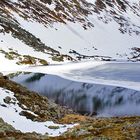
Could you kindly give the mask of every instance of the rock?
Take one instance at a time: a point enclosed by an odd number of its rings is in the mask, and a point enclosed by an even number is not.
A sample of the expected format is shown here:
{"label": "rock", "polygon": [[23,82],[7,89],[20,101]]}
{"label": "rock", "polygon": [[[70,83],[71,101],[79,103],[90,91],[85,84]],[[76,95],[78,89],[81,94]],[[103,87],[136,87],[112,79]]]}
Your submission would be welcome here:
{"label": "rock", "polygon": [[50,126],[47,128],[52,129],[59,129],[61,127],[57,126]]}
{"label": "rock", "polygon": [[43,65],[48,65],[48,62],[46,60],[40,59],[39,62]]}
{"label": "rock", "polygon": [[90,131],[94,129],[93,126],[89,126],[88,129]]}
{"label": "rock", "polygon": [[0,105],[3,107],[8,107],[6,105],[2,104]]}
{"label": "rock", "polygon": [[4,100],[5,103],[10,104],[11,102],[11,97],[7,96]]}
{"label": "rock", "polygon": [[34,112],[39,112],[40,110],[40,109],[39,105],[35,105],[33,106]]}
{"label": "rock", "polygon": [[0,73],[0,77],[3,77],[3,75],[4,74]]}
{"label": "rock", "polygon": [[4,74],[0,72],[0,77],[4,78],[5,80],[10,79],[8,77],[3,75]]}
{"label": "rock", "polygon": [[29,112],[25,111],[21,111],[19,114],[19,115],[24,116],[26,116],[27,119],[31,119],[33,121],[35,121],[33,120],[37,117]]}
{"label": "rock", "polygon": [[10,79],[6,76],[4,76],[2,77],[6,80]]}
{"label": "rock", "polygon": [[92,134],[91,133],[85,130],[81,129],[78,133],[77,131],[77,136],[88,135]]}

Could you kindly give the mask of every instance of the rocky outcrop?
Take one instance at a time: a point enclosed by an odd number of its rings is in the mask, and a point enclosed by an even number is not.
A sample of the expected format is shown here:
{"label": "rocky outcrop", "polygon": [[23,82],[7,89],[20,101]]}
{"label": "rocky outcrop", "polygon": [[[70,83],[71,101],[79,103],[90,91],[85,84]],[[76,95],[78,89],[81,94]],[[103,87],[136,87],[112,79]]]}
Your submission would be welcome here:
{"label": "rocky outcrop", "polygon": [[[63,107],[61,107],[53,102],[48,100],[47,97],[43,96],[41,96],[37,93],[33,92],[30,91],[18,84],[7,79],[4,79],[4,77],[0,77],[0,87],[2,87],[11,91],[14,92],[14,96],[16,97],[19,102],[20,107],[25,110],[29,110],[35,113],[36,115],[36,116],[31,114],[25,111],[20,114],[23,115],[27,117],[28,118],[32,119],[34,121],[45,121],[52,120],[56,122],[67,114],[69,114],[73,113],[73,111]],[[8,96],[5,100],[6,103],[9,103],[11,101],[9,97]],[[26,108],[23,106],[24,104],[26,107]]]}
{"label": "rocky outcrop", "polygon": [[16,64],[21,65],[48,65],[48,62],[46,60],[30,56],[31,55],[21,55],[16,52],[12,50],[12,51],[7,52],[3,50],[0,50],[1,53],[5,55],[5,59],[6,58],[10,60],[15,60],[16,62]]}

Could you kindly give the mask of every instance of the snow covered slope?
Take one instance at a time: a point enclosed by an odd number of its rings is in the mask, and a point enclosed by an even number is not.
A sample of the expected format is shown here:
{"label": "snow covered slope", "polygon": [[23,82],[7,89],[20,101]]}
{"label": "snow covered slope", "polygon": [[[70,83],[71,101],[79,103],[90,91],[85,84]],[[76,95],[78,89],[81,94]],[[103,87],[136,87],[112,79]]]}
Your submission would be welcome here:
{"label": "snow covered slope", "polygon": [[108,1],[104,0],[57,0],[51,0],[47,1],[41,0],[31,0],[27,1],[15,0],[0,0],[0,49],[1,49],[7,52],[14,51],[21,55],[28,55],[46,60],[50,63],[62,62],[67,60],[72,62],[72,58],[81,60],[82,59],[110,60],[119,59],[138,61],[140,52],[139,46],[140,42],[140,0],[112,0]]}
{"label": "snow covered slope", "polygon": [[23,111],[27,111],[25,112],[32,114],[30,115],[38,116],[38,115],[31,111],[27,109],[27,107],[23,104],[22,103],[22,107],[24,106],[25,109],[22,109],[20,103],[16,98],[14,93],[9,90],[0,87],[0,117],[6,122],[11,125],[17,130],[19,130],[24,133],[31,132],[31,133],[34,132],[45,135],[45,134],[49,136],[54,136],[52,137],[58,136],[65,132],[70,128],[74,127],[75,125],[76,124],[65,125],[57,124],[52,121],[48,121],[44,122],[33,121],[30,119],[28,117],[28,120],[25,116],[21,115]]}

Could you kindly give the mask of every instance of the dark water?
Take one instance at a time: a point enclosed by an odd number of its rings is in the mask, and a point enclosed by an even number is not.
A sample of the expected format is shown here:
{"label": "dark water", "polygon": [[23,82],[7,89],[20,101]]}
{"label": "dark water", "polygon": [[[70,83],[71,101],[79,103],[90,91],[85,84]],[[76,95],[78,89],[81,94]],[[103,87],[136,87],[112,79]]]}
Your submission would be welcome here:
{"label": "dark water", "polygon": [[[36,73],[37,74],[32,73],[30,74],[21,74],[11,79],[25,86],[30,89],[48,97],[48,98],[53,100],[57,103],[64,106],[67,106],[78,112],[82,114],[96,114],[96,112],[98,116],[115,116],[136,115],[140,115],[140,91],[137,91],[125,88],[103,85],[95,84],[91,84],[73,81],[61,78],[61,77],[53,75],[47,75]],[[140,78],[135,77],[138,81]],[[98,74],[101,71],[97,71]]]}

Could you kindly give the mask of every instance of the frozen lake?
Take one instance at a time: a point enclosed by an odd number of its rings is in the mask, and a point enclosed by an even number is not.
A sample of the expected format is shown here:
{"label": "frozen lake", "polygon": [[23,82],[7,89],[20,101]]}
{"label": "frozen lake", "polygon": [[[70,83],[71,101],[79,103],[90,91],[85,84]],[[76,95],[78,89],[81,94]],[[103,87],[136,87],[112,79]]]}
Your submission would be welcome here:
{"label": "frozen lake", "polygon": [[[92,67],[92,63],[83,67],[83,65],[76,64],[70,64],[65,67],[63,65],[44,67],[31,67],[26,71],[37,72],[42,72],[40,73],[21,74],[13,78],[13,80],[27,87],[28,88],[48,97],[48,98],[53,100],[57,103],[61,105],[66,106],[73,109],[73,110],[82,114],[96,114],[99,116],[115,116],[140,115],[140,67],[139,63],[110,63],[98,65]],[[48,73],[49,74],[43,74]]]}
{"label": "frozen lake", "polygon": [[90,83],[97,84],[109,85],[114,86],[118,86],[131,89],[138,90],[140,91],[140,63],[122,62],[95,62],[89,61],[87,62],[75,63],[71,63],[63,65],[59,65],[41,66],[29,67],[21,69],[19,69],[19,71],[30,72],[39,73],[56,75],[66,79],[72,80],[73,81]]}

